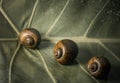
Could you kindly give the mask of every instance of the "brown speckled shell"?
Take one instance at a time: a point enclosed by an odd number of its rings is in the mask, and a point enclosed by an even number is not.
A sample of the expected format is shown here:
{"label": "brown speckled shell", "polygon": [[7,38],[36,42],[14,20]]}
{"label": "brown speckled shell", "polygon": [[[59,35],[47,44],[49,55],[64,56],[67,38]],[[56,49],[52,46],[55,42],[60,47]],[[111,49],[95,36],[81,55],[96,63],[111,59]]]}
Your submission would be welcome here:
{"label": "brown speckled shell", "polygon": [[[97,57],[94,57],[90,59],[87,65],[88,72],[93,76],[96,78],[105,78],[108,74],[110,70],[111,65],[110,64],[110,63],[105,57],[101,56]],[[94,63],[97,63],[98,69],[94,72],[90,71],[91,65],[92,64]]]}
{"label": "brown speckled shell", "polygon": [[[19,39],[20,43],[28,47],[33,49],[37,48],[40,43],[41,39],[41,37],[39,33],[36,29],[30,28],[26,28],[28,29],[24,29],[20,34]],[[25,41],[27,37],[28,38],[29,37],[33,38],[34,42],[34,44],[32,45],[25,45]]]}
{"label": "brown speckled shell", "polygon": [[55,45],[54,50],[54,56],[57,51],[57,49],[60,49],[58,48],[62,49],[62,56],[59,58],[57,58],[57,61],[62,64],[70,64],[74,59],[77,55],[78,53],[78,48],[76,44],[76,43],[71,40],[67,39],[65,39],[60,41]]}

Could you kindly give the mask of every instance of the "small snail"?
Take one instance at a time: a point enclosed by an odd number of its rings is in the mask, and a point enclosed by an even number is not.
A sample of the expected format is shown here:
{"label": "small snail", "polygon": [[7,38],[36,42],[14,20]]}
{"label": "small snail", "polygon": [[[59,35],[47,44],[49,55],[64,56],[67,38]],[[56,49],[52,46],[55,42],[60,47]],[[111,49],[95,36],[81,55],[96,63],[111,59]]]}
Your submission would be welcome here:
{"label": "small snail", "polygon": [[105,57],[101,56],[97,57],[94,57],[90,59],[87,65],[88,72],[93,76],[96,78],[105,78],[108,74],[110,70],[111,65],[110,64],[110,63]]}
{"label": "small snail", "polygon": [[78,48],[76,44],[71,40],[67,39],[65,39],[60,41],[55,45],[54,50],[54,55],[59,63],[66,65],[71,63],[77,55],[78,53]]}
{"label": "small snail", "polygon": [[30,28],[26,28],[28,29],[24,29],[20,34],[19,39],[20,43],[28,47],[33,49],[37,48],[40,43],[41,39],[41,37],[39,33],[36,29]]}

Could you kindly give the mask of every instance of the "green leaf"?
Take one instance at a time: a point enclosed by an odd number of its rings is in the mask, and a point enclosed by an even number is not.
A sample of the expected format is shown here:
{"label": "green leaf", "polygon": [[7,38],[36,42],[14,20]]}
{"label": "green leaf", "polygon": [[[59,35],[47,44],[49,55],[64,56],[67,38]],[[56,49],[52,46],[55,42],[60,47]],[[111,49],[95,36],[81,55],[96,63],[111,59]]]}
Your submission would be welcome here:
{"label": "green leaf", "polygon": [[[0,83],[119,83],[120,81],[119,77],[120,77],[120,39],[120,27],[120,1],[118,0],[0,0]],[[79,52],[73,64],[69,65],[62,65],[57,62],[53,54],[53,50],[56,43],[63,39],[70,39],[76,42],[79,48]],[[111,65],[111,69],[107,79],[97,79],[93,77],[89,74],[87,70],[86,65],[90,58],[94,56],[104,56],[110,61]],[[21,31],[26,28],[33,28],[37,29],[40,33],[42,37],[41,43],[39,49],[35,50],[27,48],[17,43],[19,41],[18,37]]]}

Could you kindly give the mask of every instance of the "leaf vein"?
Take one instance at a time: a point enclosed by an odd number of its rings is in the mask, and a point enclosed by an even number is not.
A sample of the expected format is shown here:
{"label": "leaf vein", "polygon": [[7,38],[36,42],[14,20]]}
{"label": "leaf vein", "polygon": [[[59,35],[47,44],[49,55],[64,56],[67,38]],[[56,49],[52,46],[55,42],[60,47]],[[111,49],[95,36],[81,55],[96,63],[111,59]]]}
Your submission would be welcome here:
{"label": "leaf vein", "polygon": [[13,65],[16,55],[18,52],[20,48],[20,43],[19,43],[15,51],[14,52],[14,53],[10,61],[9,68],[9,74],[8,83],[11,83],[12,77],[12,69]]}
{"label": "leaf vein", "polygon": [[60,13],[51,26],[46,33],[45,36],[47,36],[54,27],[55,25],[58,21],[64,12],[66,8],[70,1],[71,0],[67,0],[66,4],[65,5]]}
{"label": "leaf vein", "polygon": [[53,83],[57,83],[57,82],[49,70],[45,60],[41,53],[37,50],[36,51],[40,56],[43,62],[45,68],[48,74],[53,81]]}
{"label": "leaf vein", "polygon": [[100,10],[93,19],[89,25],[86,31],[83,36],[84,37],[86,37],[92,26],[95,22],[98,17],[104,9],[106,6],[110,1],[111,0],[108,0],[104,5],[102,8],[101,10],[100,8]]}
{"label": "leaf vein", "polygon": [[35,4],[34,4],[33,8],[29,21],[27,28],[31,28],[29,27],[31,26],[34,15],[38,4],[38,0],[36,0]]}
{"label": "leaf vein", "polygon": [[0,7],[0,10],[3,15],[8,22],[16,33],[17,33],[18,36],[20,33],[16,26],[15,25],[10,19],[2,7]]}

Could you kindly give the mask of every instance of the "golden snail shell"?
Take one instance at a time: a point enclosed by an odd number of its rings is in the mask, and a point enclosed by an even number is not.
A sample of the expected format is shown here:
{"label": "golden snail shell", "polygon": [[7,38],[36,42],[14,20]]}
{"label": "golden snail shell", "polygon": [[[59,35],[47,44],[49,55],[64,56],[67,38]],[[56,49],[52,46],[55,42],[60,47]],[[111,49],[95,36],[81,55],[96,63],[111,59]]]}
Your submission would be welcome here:
{"label": "golden snail shell", "polygon": [[74,41],[67,39],[65,39],[60,41],[55,45],[54,50],[54,55],[59,63],[64,64],[70,64],[74,59],[77,55],[78,53],[78,48],[76,44],[74,43],[76,42],[72,42]]}
{"label": "golden snail shell", "polygon": [[40,43],[41,39],[41,37],[39,33],[36,29],[30,28],[26,28],[28,29],[24,29],[20,34],[19,39],[20,43],[28,47],[33,49],[37,48]]}
{"label": "golden snail shell", "polygon": [[104,57],[102,56],[98,57],[94,57],[90,59],[87,65],[88,72],[93,76],[96,78],[103,78],[107,76],[110,70],[111,64],[110,66],[110,62]]}

